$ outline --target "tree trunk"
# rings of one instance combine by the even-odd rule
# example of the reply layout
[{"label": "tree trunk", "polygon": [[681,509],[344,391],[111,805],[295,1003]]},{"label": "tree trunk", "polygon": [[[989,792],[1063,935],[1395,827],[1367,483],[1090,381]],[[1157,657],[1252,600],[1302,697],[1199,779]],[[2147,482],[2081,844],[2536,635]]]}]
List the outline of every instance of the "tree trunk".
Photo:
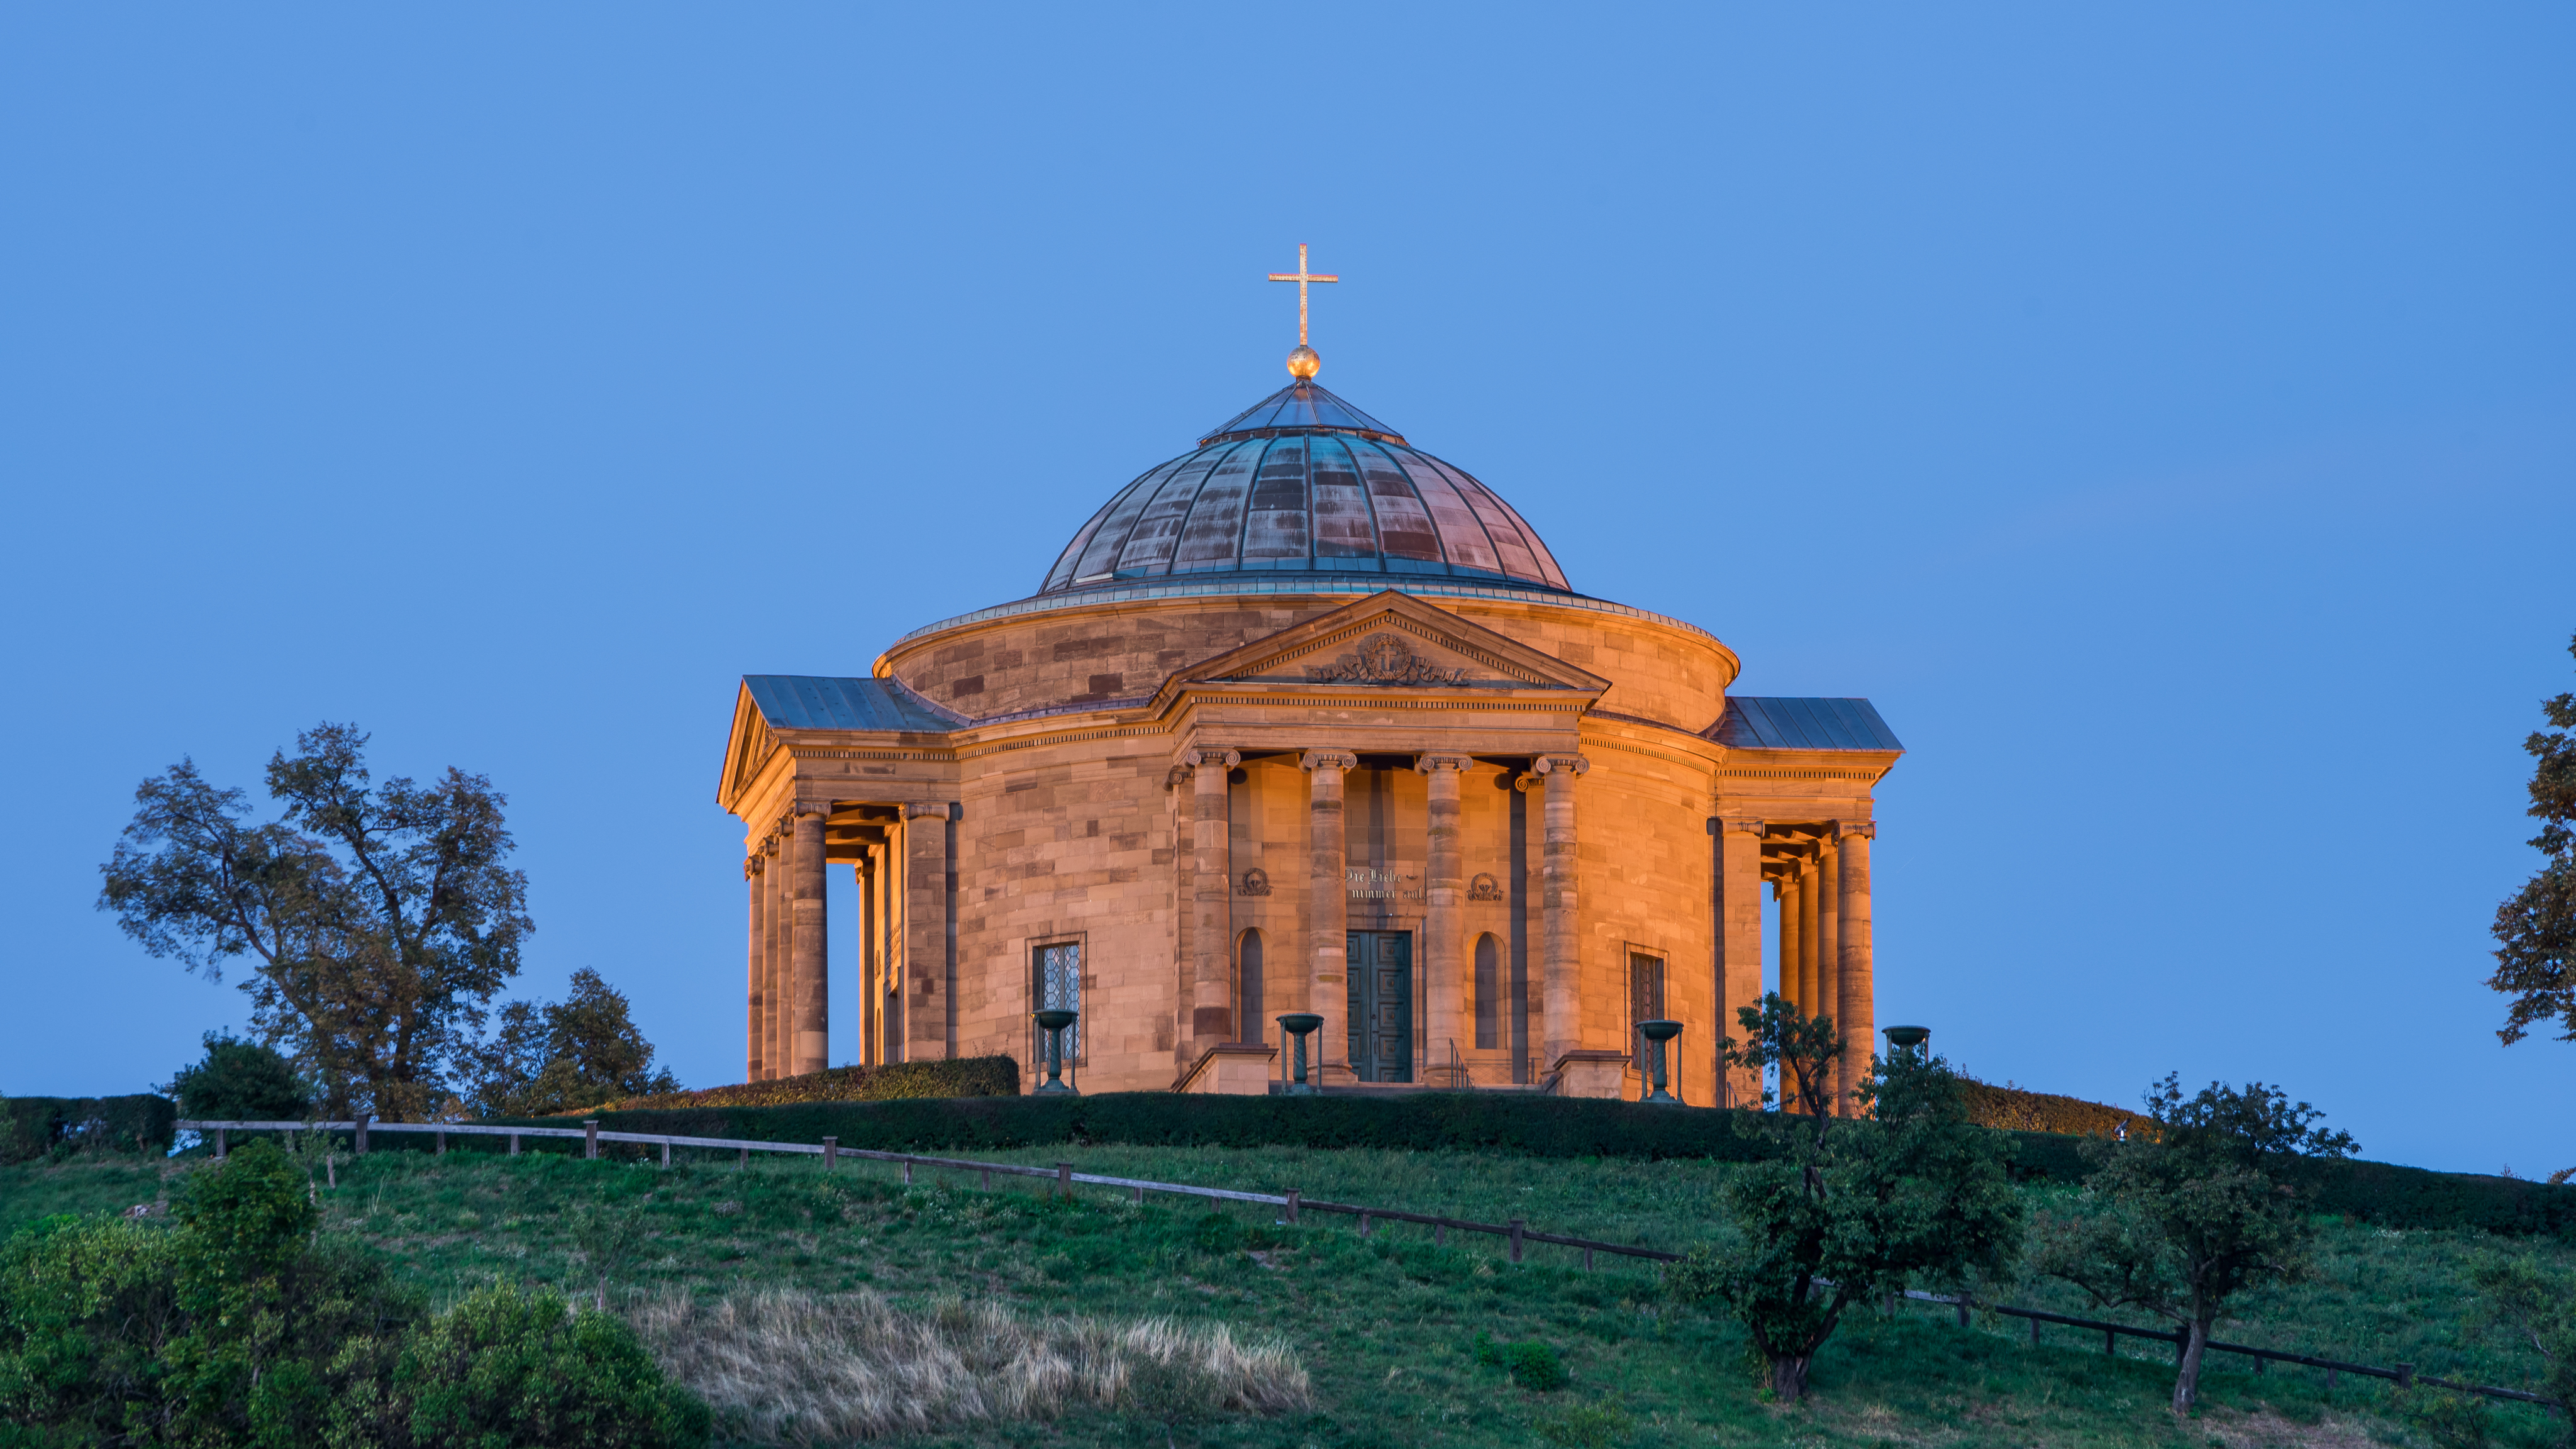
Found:
[{"label": "tree trunk", "polygon": [[2177,1416],[2187,1416],[2196,1404],[2197,1383],[2210,1333],[2210,1318],[2194,1313],[2184,1327],[2185,1340],[2179,1360],[2172,1401],[2172,1412]]},{"label": "tree trunk", "polygon": [[1773,1390],[1778,1401],[1785,1404],[1798,1402],[1803,1396],[1812,1360],[1812,1354],[1786,1356],[1774,1355],[1770,1360]]}]

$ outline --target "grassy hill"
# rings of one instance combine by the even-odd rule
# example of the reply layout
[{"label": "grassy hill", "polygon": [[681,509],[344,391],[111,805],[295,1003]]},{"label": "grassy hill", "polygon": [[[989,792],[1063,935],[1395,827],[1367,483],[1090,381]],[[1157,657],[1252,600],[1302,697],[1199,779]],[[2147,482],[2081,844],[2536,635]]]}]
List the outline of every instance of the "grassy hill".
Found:
[{"label": "grassy hill", "polygon": [[[847,1163],[828,1175],[814,1159],[653,1165],[469,1153],[380,1152],[339,1166],[339,1187],[321,1192],[330,1228],[370,1240],[444,1300],[495,1277],[593,1292],[592,1268],[575,1245],[584,1209],[629,1210],[644,1237],[609,1286],[618,1304],[673,1331],[761,1294],[874,1295],[925,1324],[949,1301],[997,1306],[1021,1324],[1079,1315],[1117,1330],[1156,1318],[1227,1326],[1242,1344],[1284,1346],[1311,1378],[1311,1405],[1279,1413],[1208,1415],[1140,1392],[1116,1409],[1075,1405],[1051,1422],[956,1422],[911,1436],[914,1443],[1309,1445],[2351,1445],[2410,1442],[2391,1390],[2294,1369],[2257,1377],[2222,1357],[2203,1387],[2209,1411],[2184,1427],[2166,1416],[2167,1351],[2134,1344],[2107,1360],[2096,1337],[2053,1328],[2034,1350],[2019,1320],[1960,1328],[1932,1309],[1854,1319],[1819,1358],[1812,1401],[1784,1411],[1758,1394],[1733,1326],[1665,1305],[1646,1264],[1582,1269],[1574,1255],[1540,1247],[1516,1268],[1489,1239],[1434,1247],[1425,1230],[1395,1227],[1362,1241],[1346,1217],[1283,1226],[1267,1211],[1134,1202],[1099,1188],[1060,1203],[1033,1184],[899,1183],[892,1168]],[[1708,1197],[1725,1163],[1539,1159],[1500,1152],[1103,1147],[1040,1147],[977,1154],[1130,1176],[1274,1190],[1471,1217],[1675,1248],[1713,1237]],[[2462,1329],[2459,1265],[2494,1242],[2482,1235],[2335,1224],[2315,1281],[2253,1297],[2223,1336],[2488,1382],[2521,1383],[2533,1366],[2511,1344]],[[0,1231],[52,1212],[121,1210],[160,1199],[185,1158],[168,1165],[120,1160],[0,1168]],[[1572,1378],[1552,1393],[1527,1389],[1478,1353],[1478,1338],[1549,1344]],[[2555,1442],[2539,1412],[2507,1405],[2493,1416],[2498,1444]],[[2018,1300],[2081,1309],[2034,1284]],[[2562,1244],[2517,1242],[2565,1262]]]}]

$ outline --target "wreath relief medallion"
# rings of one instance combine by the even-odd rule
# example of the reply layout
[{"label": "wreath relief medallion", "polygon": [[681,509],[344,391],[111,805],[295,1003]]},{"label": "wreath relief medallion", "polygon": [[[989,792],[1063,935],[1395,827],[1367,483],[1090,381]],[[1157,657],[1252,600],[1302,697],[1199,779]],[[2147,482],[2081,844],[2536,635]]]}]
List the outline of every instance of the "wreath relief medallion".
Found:
[{"label": "wreath relief medallion", "polygon": [[1354,652],[1342,654],[1332,665],[1309,665],[1304,668],[1309,682],[1332,682],[1345,681],[1408,684],[1438,684],[1463,682],[1465,668],[1444,668],[1415,654],[1411,646],[1395,633],[1377,633],[1365,638]]}]

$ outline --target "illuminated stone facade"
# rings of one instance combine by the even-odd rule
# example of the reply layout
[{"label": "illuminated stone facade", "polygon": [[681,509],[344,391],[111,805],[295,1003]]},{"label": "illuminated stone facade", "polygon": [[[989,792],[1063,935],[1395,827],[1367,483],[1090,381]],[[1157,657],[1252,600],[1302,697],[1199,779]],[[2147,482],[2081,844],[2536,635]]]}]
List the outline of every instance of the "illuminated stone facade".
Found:
[{"label": "illuminated stone facade", "polygon": [[[755,1080],[838,1064],[1008,1053],[1037,1081],[1036,1007],[1077,1006],[1076,1078],[1083,1090],[1263,1091],[1282,1077],[1280,1014],[1321,1014],[1319,1078],[1327,1089],[1473,1088],[1638,1096],[1639,1018],[1682,1021],[1670,1069],[1684,1101],[1746,1103],[1758,1086],[1721,1079],[1714,1042],[1763,988],[1761,889],[1780,893],[1780,986],[1798,1003],[1841,1020],[1865,1060],[1873,1021],[1869,870],[1873,789],[1900,749],[1866,700],[1729,699],[1739,659],[1704,629],[1572,592],[1534,532],[1489,489],[1303,379],[1124,489],[1078,534],[1035,597],[916,630],[877,659],[868,678],[749,676],[738,695],[718,800],[746,823],[750,943],[746,1071]],[[856,869],[864,959],[841,966],[859,1001],[826,1000],[824,869]]]}]

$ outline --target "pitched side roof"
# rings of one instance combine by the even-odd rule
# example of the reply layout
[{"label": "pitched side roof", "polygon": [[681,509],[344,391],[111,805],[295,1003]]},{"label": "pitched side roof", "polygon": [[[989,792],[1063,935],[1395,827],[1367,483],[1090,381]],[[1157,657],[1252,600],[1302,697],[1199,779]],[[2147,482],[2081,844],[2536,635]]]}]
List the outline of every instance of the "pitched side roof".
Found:
[{"label": "pitched side roof", "polygon": [[744,676],[743,684],[766,721],[773,727],[791,729],[830,729],[929,732],[950,732],[958,725],[935,713],[905,691],[882,679],[796,676]]},{"label": "pitched side roof", "polygon": [[1708,735],[1724,746],[1750,748],[1902,752],[1903,746],[1866,698],[1812,698],[1729,696],[1724,715]]}]

